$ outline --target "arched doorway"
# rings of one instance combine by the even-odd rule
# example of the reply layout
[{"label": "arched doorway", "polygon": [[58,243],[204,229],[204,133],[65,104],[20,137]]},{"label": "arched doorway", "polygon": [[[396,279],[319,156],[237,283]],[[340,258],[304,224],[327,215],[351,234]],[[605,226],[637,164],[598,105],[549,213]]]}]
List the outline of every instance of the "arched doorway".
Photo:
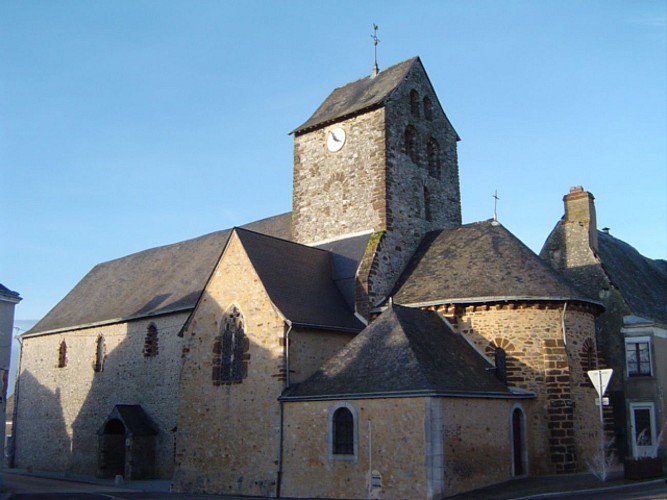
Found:
[{"label": "arched doorway", "polygon": [[516,407],[512,412],[511,419],[511,434],[512,456],[512,466],[513,476],[523,476],[527,474],[526,465],[526,457],[527,455],[525,433],[525,418],[523,412],[520,408]]},{"label": "arched doorway", "polygon": [[111,419],[106,422],[100,438],[100,449],[99,464],[102,477],[112,478],[118,475],[125,476],[125,447],[126,431],[125,426],[121,420],[117,419]]},{"label": "arched doorway", "polygon": [[121,405],[115,407],[97,432],[98,436],[98,477],[111,478],[121,474],[126,480],[146,479],[154,478],[156,460],[155,449],[159,429],[152,421],[140,405]]}]

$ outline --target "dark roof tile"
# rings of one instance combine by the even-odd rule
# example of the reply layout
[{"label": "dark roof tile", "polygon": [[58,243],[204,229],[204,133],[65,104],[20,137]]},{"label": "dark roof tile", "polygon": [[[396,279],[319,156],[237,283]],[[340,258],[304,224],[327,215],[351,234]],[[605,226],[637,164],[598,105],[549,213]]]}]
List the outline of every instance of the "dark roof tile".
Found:
[{"label": "dark roof tile", "polygon": [[558,299],[590,301],[569,286],[564,279],[504,227],[492,221],[486,221],[434,232],[427,234],[398,283],[393,294],[394,301],[401,304],[429,304],[453,302],[482,302],[502,300],[519,300],[523,299],[542,300]]},{"label": "dark roof tile", "polygon": [[380,71],[376,76],[368,76],[335,89],[308,120],[292,132],[297,134],[346,117],[351,116],[374,107],[381,106],[402,81],[415,62],[420,61],[417,56]]},{"label": "dark roof tile", "polygon": [[618,288],[628,306],[632,310],[633,314],[651,319],[663,323],[667,323],[667,262],[663,260],[655,260],[645,257],[630,245],[604,232],[598,231],[598,252],[604,270],[613,284]]},{"label": "dark roof tile", "polygon": [[[229,238],[230,230],[223,230],[182,242],[143,251],[97,265],[43,318],[27,334],[38,333],[109,322],[124,321],[162,314],[193,309]],[[288,213],[243,226],[260,230],[279,236],[289,235],[292,214]]]},{"label": "dark roof tile", "polygon": [[430,395],[476,397],[514,397],[513,393],[493,374],[492,365],[475,350],[462,336],[452,331],[437,313],[394,305],[389,308],[308,379],[285,393],[284,399],[335,399],[355,397],[378,397],[418,395]]},{"label": "dark roof tile", "polygon": [[291,323],[299,326],[358,332],[365,326],[355,317],[353,309],[349,307],[334,281],[332,259],[331,254],[327,251],[241,229],[236,229],[237,234],[254,268],[257,272],[272,301]]}]

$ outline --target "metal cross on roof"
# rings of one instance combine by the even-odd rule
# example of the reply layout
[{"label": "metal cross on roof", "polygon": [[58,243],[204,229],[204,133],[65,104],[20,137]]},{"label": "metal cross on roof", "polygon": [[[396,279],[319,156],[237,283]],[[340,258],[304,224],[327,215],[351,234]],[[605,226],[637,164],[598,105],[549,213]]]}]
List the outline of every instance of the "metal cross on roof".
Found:
[{"label": "metal cross on roof", "polygon": [[377,36],[377,34],[378,26],[374,23],[373,22],[373,27],[374,33],[370,36],[373,40],[374,46],[374,57],[373,76],[376,76],[379,72],[379,68],[377,60],[377,46],[380,41]]},{"label": "metal cross on roof", "polygon": [[494,210],[493,221],[496,222],[497,222],[497,203],[500,199],[497,194],[497,190],[496,190],[493,196],[494,200]]}]

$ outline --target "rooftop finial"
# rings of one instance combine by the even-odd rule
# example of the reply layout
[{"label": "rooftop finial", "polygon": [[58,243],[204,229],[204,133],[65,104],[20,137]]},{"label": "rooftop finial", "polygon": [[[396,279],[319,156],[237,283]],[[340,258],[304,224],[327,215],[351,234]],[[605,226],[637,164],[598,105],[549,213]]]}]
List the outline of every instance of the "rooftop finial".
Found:
[{"label": "rooftop finial", "polygon": [[497,194],[497,189],[494,193],[493,197],[494,199],[494,208],[493,223],[496,224],[498,223],[497,214],[497,203],[500,199]]},{"label": "rooftop finial", "polygon": [[377,46],[380,41],[377,36],[378,26],[374,23],[373,22],[373,27],[374,33],[370,36],[373,40],[374,44],[374,64],[372,74],[373,78],[375,75],[376,77],[379,72],[379,67],[377,61]]}]

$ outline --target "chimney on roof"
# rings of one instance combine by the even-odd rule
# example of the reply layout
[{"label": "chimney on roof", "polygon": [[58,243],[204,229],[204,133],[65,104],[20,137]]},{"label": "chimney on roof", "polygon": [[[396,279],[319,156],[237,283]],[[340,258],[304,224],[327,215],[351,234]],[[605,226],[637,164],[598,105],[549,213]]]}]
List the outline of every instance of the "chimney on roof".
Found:
[{"label": "chimney on roof", "polygon": [[596,253],[598,250],[598,241],[597,230],[596,213],[594,201],[594,196],[590,193],[584,190],[582,186],[572,186],[568,194],[564,196],[565,214],[564,223],[576,224],[588,230],[588,240],[590,248]]}]

